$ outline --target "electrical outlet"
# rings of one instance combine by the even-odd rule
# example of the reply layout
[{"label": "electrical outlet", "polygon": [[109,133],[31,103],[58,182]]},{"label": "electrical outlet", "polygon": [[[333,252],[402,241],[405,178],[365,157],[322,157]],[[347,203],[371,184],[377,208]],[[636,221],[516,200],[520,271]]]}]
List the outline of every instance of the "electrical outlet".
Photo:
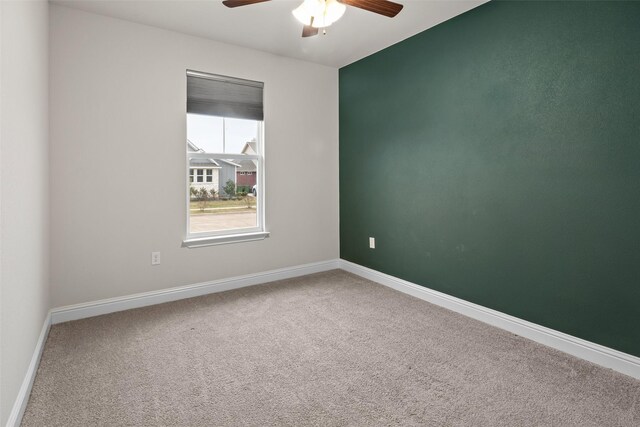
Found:
[{"label": "electrical outlet", "polygon": [[161,263],[160,252],[152,252],[151,255],[151,265],[160,265]]},{"label": "electrical outlet", "polygon": [[375,238],[373,237],[369,237],[369,246],[371,249],[375,249]]}]

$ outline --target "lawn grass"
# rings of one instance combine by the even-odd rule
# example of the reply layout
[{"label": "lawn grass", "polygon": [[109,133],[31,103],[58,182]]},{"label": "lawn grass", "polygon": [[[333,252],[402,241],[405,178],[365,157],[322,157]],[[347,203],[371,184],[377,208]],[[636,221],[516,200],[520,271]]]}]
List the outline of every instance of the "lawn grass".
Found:
[{"label": "lawn grass", "polygon": [[238,207],[233,209],[224,209],[226,210],[219,209],[205,210],[203,211],[199,209],[190,211],[190,215],[193,216],[219,215],[231,215],[243,213],[256,213],[256,210],[253,208],[246,208]]}]

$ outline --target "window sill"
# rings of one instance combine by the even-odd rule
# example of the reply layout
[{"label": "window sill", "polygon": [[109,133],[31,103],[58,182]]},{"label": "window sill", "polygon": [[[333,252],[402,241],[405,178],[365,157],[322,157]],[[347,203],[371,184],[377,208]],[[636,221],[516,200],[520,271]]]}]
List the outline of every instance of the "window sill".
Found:
[{"label": "window sill", "polygon": [[262,240],[270,236],[270,232],[251,232],[247,233],[219,236],[213,236],[198,238],[187,239],[182,242],[182,247],[190,248],[194,248],[218,245],[243,242]]}]

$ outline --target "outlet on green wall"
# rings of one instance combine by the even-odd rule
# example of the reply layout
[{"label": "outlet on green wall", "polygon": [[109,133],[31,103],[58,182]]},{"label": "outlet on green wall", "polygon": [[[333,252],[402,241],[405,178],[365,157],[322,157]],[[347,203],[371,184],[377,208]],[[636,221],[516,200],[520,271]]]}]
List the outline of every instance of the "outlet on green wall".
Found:
[{"label": "outlet on green wall", "polygon": [[[490,2],[340,70],[340,209],[342,258],[518,317],[640,357],[640,2]],[[376,250],[369,250],[368,236],[376,236]]]}]

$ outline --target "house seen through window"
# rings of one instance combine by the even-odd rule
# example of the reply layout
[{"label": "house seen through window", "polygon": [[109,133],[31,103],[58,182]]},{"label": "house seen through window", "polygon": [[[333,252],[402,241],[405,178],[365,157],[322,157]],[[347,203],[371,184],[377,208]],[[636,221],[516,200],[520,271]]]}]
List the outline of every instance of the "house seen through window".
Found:
[{"label": "house seen through window", "polygon": [[187,71],[187,136],[186,140],[188,201],[187,206],[187,240],[224,238],[228,236],[251,236],[264,237],[264,200],[262,163],[263,159],[263,132],[262,83],[196,72]]}]

